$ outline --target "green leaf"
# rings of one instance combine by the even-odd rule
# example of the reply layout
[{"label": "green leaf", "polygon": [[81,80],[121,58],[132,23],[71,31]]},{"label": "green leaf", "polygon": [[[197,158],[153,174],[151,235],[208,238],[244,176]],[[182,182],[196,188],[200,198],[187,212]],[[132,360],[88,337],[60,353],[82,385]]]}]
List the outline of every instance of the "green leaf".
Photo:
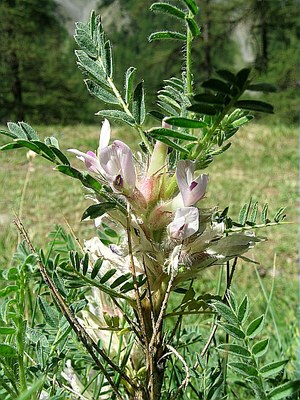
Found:
[{"label": "green leaf", "polygon": [[58,272],[54,272],[53,277],[53,281],[56,287],[60,293],[61,294],[65,297],[67,297],[68,293],[64,285],[63,281],[57,273]]},{"label": "green leaf", "polygon": [[249,302],[247,294],[243,299],[238,309],[238,319],[241,324],[243,324],[246,320],[248,316],[249,312]]},{"label": "green leaf", "polygon": [[15,357],[17,355],[17,351],[16,348],[10,345],[2,343],[0,343],[0,356],[3,357],[8,358]]},{"label": "green leaf", "polygon": [[186,13],[182,10],[178,8],[167,3],[161,2],[155,2],[157,3],[153,3],[150,7],[150,10],[153,11],[165,13],[173,16],[180,19],[185,19],[186,15]]},{"label": "green leaf", "polygon": [[246,333],[247,336],[251,338],[253,338],[259,334],[262,331],[264,323],[264,315],[261,315],[261,316],[252,321],[247,328]]},{"label": "green leaf", "polygon": [[101,277],[100,282],[102,284],[103,284],[109,280],[116,272],[118,270],[114,269],[112,269],[108,271]]},{"label": "green leaf", "polygon": [[271,92],[275,92],[277,91],[277,87],[271,84],[267,83],[259,83],[255,84],[252,84],[248,85],[246,89],[252,91],[256,91],[267,92],[267,93]]},{"label": "green leaf", "polygon": [[129,279],[131,277],[131,273],[126,273],[128,274],[125,274],[117,278],[117,279],[109,286],[113,289],[119,286]]},{"label": "green leaf", "polygon": [[38,303],[41,311],[43,315],[46,322],[53,328],[57,328],[58,324],[58,316],[57,312],[55,308],[50,306],[49,305],[40,295],[38,298]]},{"label": "green leaf", "polygon": [[15,139],[17,138],[16,134],[15,134],[11,132],[0,129],[0,134],[3,134],[4,135],[12,138]]},{"label": "green leaf", "polygon": [[77,57],[78,61],[78,66],[85,71],[99,83],[103,84],[104,85],[109,86],[109,85],[106,79],[106,75],[105,72],[102,67],[99,63],[98,61],[94,61],[91,59],[89,57],[84,51],[78,50],[75,53]]},{"label": "green leaf", "polygon": [[57,158],[61,161],[63,165],[70,165],[70,163],[68,159],[62,152],[62,151],[55,146],[49,145],[50,148]]},{"label": "green leaf", "polygon": [[273,375],[277,374],[285,367],[289,360],[281,360],[283,361],[278,361],[267,364],[262,367],[259,372],[265,378],[267,378]]},{"label": "green leaf", "polygon": [[193,18],[186,17],[186,21],[189,29],[192,34],[193,37],[197,37],[201,33],[200,29],[198,25]]},{"label": "green leaf", "polygon": [[15,138],[26,139],[28,139],[28,137],[26,133],[19,124],[12,122],[8,122],[7,125],[8,128],[11,133],[14,134]]},{"label": "green leaf", "polygon": [[51,136],[52,137],[46,137],[44,140],[44,141],[47,146],[50,146],[55,147],[59,149],[59,145],[58,141],[55,137]]},{"label": "green leaf", "polygon": [[183,133],[166,128],[151,128],[151,129],[147,131],[151,136],[158,136],[163,137],[161,136],[170,137],[177,139],[192,141],[197,141],[198,139],[199,138],[195,136],[190,134]]},{"label": "green leaf", "polygon": [[118,100],[115,96],[115,95],[111,93],[102,87],[91,80],[86,79],[88,80],[84,80],[85,83],[90,94],[96,97],[102,101],[109,104],[119,104]]},{"label": "green leaf", "polygon": [[56,157],[53,151],[48,146],[48,145],[43,142],[36,140],[32,140],[32,144],[33,143],[37,146],[38,146],[41,151],[48,157],[52,160],[55,160]]},{"label": "green leaf", "polygon": [[248,221],[252,223],[255,223],[257,215],[258,209],[258,202],[256,201],[252,206],[251,212],[248,218]]},{"label": "green leaf", "polygon": [[113,68],[112,57],[112,53],[110,41],[106,41],[104,47],[104,52],[106,71],[107,75],[111,78],[113,74]]},{"label": "green leaf", "polygon": [[296,380],[294,381],[286,382],[286,383],[277,387],[268,393],[268,399],[272,400],[276,400],[285,399],[290,396],[300,391],[300,380]]},{"label": "green leaf", "polygon": [[237,84],[241,91],[242,90],[244,89],[244,86],[250,74],[251,70],[251,69],[248,68],[244,68],[237,73],[236,78]]},{"label": "green leaf", "polygon": [[194,104],[191,106],[187,107],[187,110],[197,113],[207,115],[213,115],[217,114],[218,110],[218,109],[210,105],[202,103],[198,104]]},{"label": "green leaf", "polygon": [[0,326],[0,334],[4,334],[7,335],[16,333],[16,329],[13,327],[6,327]]},{"label": "green leaf", "polygon": [[234,325],[230,324],[220,323],[219,325],[229,334],[233,337],[238,340],[242,340],[245,338],[245,334],[238,328]]},{"label": "green leaf", "polygon": [[149,114],[156,119],[156,120],[161,121],[165,118],[165,114],[162,113],[158,111],[154,110],[151,111],[147,113]]},{"label": "green leaf", "polygon": [[[34,382],[31,387],[22,392],[16,399],[17,400],[29,400],[33,398],[33,394],[34,395],[39,391],[40,391],[44,384],[45,377],[42,378]],[[34,397],[36,397],[35,395]]]},{"label": "green leaf", "polygon": [[247,217],[249,209],[249,205],[247,202],[242,208],[239,213],[238,219],[238,223],[241,225],[245,225],[245,224]]},{"label": "green leaf", "polygon": [[49,348],[49,342],[45,334],[41,333],[41,331],[28,327],[27,326],[26,332],[26,336],[30,342],[36,344],[39,342],[41,346],[45,348]]},{"label": "green leaf", "polygon": [[101,183],[91,176],[87,174],[84,174],[72,167],[68,165],[59,165],[55,168],[60,172],[63,173],[73,178],[78,179],[80,180],[82,184],[86,187],[88,187],[98,192],[102,189],[102,187]]},{"label": "green leaf", "polygon": [[168,31],[161,31],[157,32],[151,33],[148,39],[150,43],[151,42],[157,40],[177,40],[186,41],[186,35],[183,34],[178,32]]},{"label": "green leaf", "polygon": [[218,301],[219,302],[213,302],[212,305],[213,307],[220,316],[224,319],[231,324],[236,325],[238,325],[238,321],[237,318],[233,312],[230,307],[223,303]]},{"label": "green leaf", "polygon": [[36,131],[28,124],[24,122],[19,122],[19,124],[29,140],[38,140],[38,137]]},{"label": "green leaf", "polygon": [[80,268],[80,261],[78,253],[75,251],[71,251],[69,254],[70,259],[71,263],[75,270],[76,269],[78,272]]},{"label": "green leaf", "polygon": [[91,11],[89,26],[90,28],[90,33],[91,37],[93,37],[95,32],[96,26],[96,15],[94,10]]},{"label": "green leaf", "polygon": [[108,202],[104,202],[97,204],[95,204],[87,208],[84,212],[81,218],[81,222],[82,221],[88,218],[90,219],[94,219],[104,214],[108,211],[113,209],[116,208],[116,203],[111,201],[106,201]]},{"label": "green leaf", "polygon": [[7,285],[9,286],[4,287],[6,288],[0,289],[0,298],[8,296],[9,294],[15,292],[19,290],[19,287],[16,285]]},{"label": "green leaf", "polygon": [[39,147],[30,141],[22,139],[15,139],[14,142],[9,143],[0,147],[1,150],[9,150],[18,148],[22,148],[24,147],[29,149],[33,151],[38,154],[40,154],[41,151],[40,151]]},{"label": "green leaf", "polygon": [[189,152],[188,150],[181,146],[175,143],[169,139],[165,137],[157,135],[156,138],[157,140],[162,142],[166,144],[170,147],[182,153],[183,154],[188,154]]},{"label": "green leaf", "polygon": [[100,110],[100,111],[95,114],[95,115],[99,115],[103,117],[115,119],[120,120],[132,126],[133,124],[134,126],[135,122],[134,118],[133,118],[124,112],[117,110]]},{"label": "green leaf", "polygon": [[82,50],[90,56],[90,57],[95,58],[97,57],[97,51],[96,47],[89,34],[90,33],[85,30],[76,28],[76,35],[75,33],[74,38],[76,42],[80,48]]},{"label": "green leaf", "polygon": [[243,116],[243,117],[236,120],[232,122],[231,126],[235,128],[239,127],[247,123],[254,118],[253,117],[252,115],[245,115],[247,116]]},{"label": "green leaf", "polygon": [[274,112],[273,106],[268,103],[262,101],[254,100],[240,100],[235,103],[235,107],[252,111],[256,111],[261,112],[273,114]]},{"label": "green leaf", "polygon": [[200,93],[202,94],[198,94],[193,97],[195,101],[202,103],[219,105],[223,105],[224,103],[224,98],[221,96],[214,95],[209,93]]},{"label": "green leaf", "polygon": [[224,82],[218,79],[211,78],[206,81],[202,83],[202,87],[222,93],[230,95],[231,94],[231,90],[229,86]]},{"label": "green leaf", "polygon": [[197,4],[196,4],[195,0],[182,0],[183,2],[188,8],[192,13],[193,15],[197,15],[199,11],[198,8]]},{"label": "green leaf", "polygon": [[89,263],[89,253],[85,253],[84,258],[82,260],[82,268],[83,272],[82,272],[85,277],[86,274],[88,269]]},{"label": "green leaf", "polygon": [[236,356],[237,356],[245,358],[250,358],[251,356],[251,354],[248,350],[248,349],[242,346],[235,344],[222,344],[218,346],[217,349],[221,351],[227,352]]},{"label": "green leaf", "polygon": [[275,214],[273,219],[274,219],[275,222],[280,222],[283,218],[282,219],[283,215],[284,211],[285,211],[286,207],[281,207]]},{"label": "green leaf", "polygon": [[137,86],[134,92],[133,97],[133,101],[132,108],[133,116],[138,125],[144,124],[143,123],[145,119],[145,106],[144,89],[144,85],[142,80]]},{"label": "green leaf", "polygon": [[217,70],[216,73],[223,79],[229,83],[235,85],[236,83],[236,76],[231,72],[227,70],[221,69],[222,70]]},{"label": "green leaf", "polygon": [[259,357],[263,356],[266,352],[268,348],[269,342],[269,338],[266,338],[254,344],[251,350],[251,351],[253,355],[254,353],[255,357]]},{"label": "green leaf", "polygon": [[258,375],[258,373],[256,369],[252,366],[248,364],[244,363],[231,363],[227,365],[234,370],[236,372],[242,375],[243,376],[250,377],[254,377]]},{"label": "green leaf", "polygon": [[91,279],[94,279],[98,274],[103,263],[104,259],[102,258],[98,258],[95,263],[93,269],[91,273]]},{"label": "green leaf", "polygon": [[263,207],[263,209],[261,215],[261,222],[264,224],[266,224],[268,220],[267,219],[268,207],[268,203],[265,203]]},{"label": "green leaf", "polygon": [[182,117],[168,117],[170,118],[165,118],[165,120],[164,121],[170,125],[178,127],[194,129],[202,128],[207,126],[207,124],[205,122],[197,120],[190,119]]},{"label": "green leaf", "polygon": [[125,77],[125,100],[126,104],[130,104],[133,92],[133,86],[136,68],[134,67],[129,67],[126,72]]}]

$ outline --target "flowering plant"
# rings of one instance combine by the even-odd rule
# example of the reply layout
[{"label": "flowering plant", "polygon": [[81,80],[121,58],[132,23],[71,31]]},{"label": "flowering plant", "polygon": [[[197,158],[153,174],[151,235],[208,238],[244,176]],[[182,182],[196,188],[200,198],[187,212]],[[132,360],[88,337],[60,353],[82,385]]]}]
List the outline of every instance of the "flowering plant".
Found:
[{"label": "flowering plant", "polygon": [[[244,69],[235,74],[226,70],[217,71],[218,77],[203,82],[204,92],[195,94],[191,61],[192,42],[201,34],[197,21],[198,8],[194,0],[181,0],[183,9],[166,3],[153,3],[151,9],[175,17],[183,22],[185,32],[162,31],[151,34],[149,40],[177,39],[183,42],[186,55],[181,78],[170,77],[158,95],[158,110],[149,113],[160,122],[150,129],[145,123],[146,112],[143,81],[134,86],[135,67],[130,67],[125,73],[125,92],[123,97],[114,82],[111,47],[102,28],[101,19],[92,13],[89,23],[77,23],[75,39],[80,49],[76,51],[79,66],[86,78],[85,82],[90,93],[115,108],[98,111],[103,120],[97,152],[68,149],[86,165],[84,173],[72,167],[68,158],[60,149],[54,136],[41,141],[33,128],[24,122],[8,124],[8,131],[0,131],[14,140],[3,146],[2,150],[25,147],[54,163],[58,171],[81,181],[93,203],[83,214],[82,220],[94,219],[99,235],[89,240],[80,248],[74,244],[68,247],[69,253],[62,261],[49,259],[40,253],[33,264],[39,271],[62,315],[68,328],[63,330],[64,339],[73,330],[92,358],[87,384],[81,381],[79,370],[71,358],[66,361],[61,377],[73,387],[73,392],[81,398],[156,399],[197,398],[214,399],[226,397],[226,373],[228,353],[238,358],[239,362],[230,362],[230,368],[245,378],[247,388],[261,399],[280,398],[278,393],[295,392],[298,388],[298,382],[274,388],[267,378],[284,368],[285,362],[281,361],[261,366],[259,358],[267,350],[268,338],[252,344],[255,337],[263,328],[263,316],[248,322],[249,303],[247,297],[238,305],[230,287],[238,258],[258,243],[265,239],[254,234],[257,228],[283,223],[284,209],[279,209],[272,221],[267,218],[267,204],[262,209],[261,224],[257,222],[258,204],[251,201],[241,209],[238,222],[228,217],[228,208],[202,207],[209,182],[208,175],[202,172],[216,157],[229,149],[231,137],[252,118],[250,111],[273,113],[272,105],[253,99],[240,99],[246,90],[272,90],[265,84],[252,84],[250,69]],[[180,340],[184,333],[182,318],[193,315],[213,316],[212,328],[202,351],[182,357]],[[197,295],[194,287],[204,268],[227,267],[226,291],[223,296],[206,294]],[[136,130],[141,140],[140,152],[134,153],[127,144],[119,140],[111,141],[110,119],[120,120]],[[219,326],[227,333],[227,342],[218,345],[217,350],[227,354],[223,361],[209,369],[202,364]],[[56,327],[52,309],[43,298],[39,300],[40,310],[51,327]],[[49,365],[43,364],[43,377],[37,389],[40,395],[49,377]],[[36,253],[21,222],[17,220],[17,225],[31,251]],[[176,307],[169,311],[170,299],[174,294],[177,302]],[[73,289],[84,303],[74,304]],[[176,323],[167,324],[167,317],[175,317]],[[88,387],[94,382],[97,398]],[[19,371],[25,381],[24,367]],[[183,346],[187,349],[190,344],[188,339]],[[54,343],[64,340],[59,336]],[[174,372],[168,373],[169,364]],[[229,345],[229,335],[234,342]]]}]

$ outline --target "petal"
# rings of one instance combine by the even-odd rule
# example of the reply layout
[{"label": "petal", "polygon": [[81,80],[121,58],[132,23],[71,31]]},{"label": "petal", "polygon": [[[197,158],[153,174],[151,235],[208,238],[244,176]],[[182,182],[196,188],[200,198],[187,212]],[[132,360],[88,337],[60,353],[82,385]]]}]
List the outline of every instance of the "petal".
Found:
[{"label": "petal", "polygon": [[86,153],[80,151],[75,149],[68,149],[69,152],[76,154],[78,159],[79,159],[85,163],[86,167],[90,172],[97,173],[101,173],[101,167],[98,159],[95,153],[89,151]]},{"label": "petal", "polygon": [[106,118],[103,122],[100,133],[99,143],[98,152],[99,155],[100,151],[100,150],[108,146],[109,145],[110,137],[110,131],[111,131],[109,122]]},{"label": "petal", "polygon": [[176,176],[179,189],[182,196],[183,202],[185,207],[193,206],[203,197],[205,193],[208,180],[208,176],[202,173],[198,178],[194,178],[195,167],[195,163],[189,160],[180,160],[177,165],[176,172]]},{"label": "petal", "polygon": [[199,210],[195,207],[185,207],[177,209],[174,219],[168,226],[168,232],[171,238],[183,240],[189,237],[198,231],[199,227]]},{"label": "petal", "polygon": [[190,206],[195,204],[204,197],[206,189],[208,182],[208,175],[202,174],[198,177],[198,178],[192,181],[189,187],[189,189],[188,196],[184,196],[186,197],[185,206]]},{"label": "petal", "polygon": [[136,174],[134,166],[133,156],[131,150],[127,145],[120,141],[115,140],[111,145],[100,150],[100,164],[103,169],[106,179],[112,184],[112,188],[117,192],[130,190],[131,191],[135,188],[136,178]]}]

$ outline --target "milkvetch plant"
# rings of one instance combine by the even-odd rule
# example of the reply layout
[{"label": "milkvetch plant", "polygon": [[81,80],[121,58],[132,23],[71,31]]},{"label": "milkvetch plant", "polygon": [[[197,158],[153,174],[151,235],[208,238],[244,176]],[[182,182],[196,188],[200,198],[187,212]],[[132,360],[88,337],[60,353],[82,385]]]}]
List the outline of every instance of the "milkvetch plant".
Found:
[{"label": "milkvetch plant", "polygon": [[[47,326],[37,330],[19,313],[12,323],[18,333],[28,329],[28,341],[38,349],[41,358],[31,361],[41,369],[25,372],[24,367],[24,349],[17,333],[15,341],[2,344],[7,356],[5,371],[10,371],[10,361],[16,359],[22,385],[11,386],[10,374],[1,378],[5,385],[6,396],[25,396],[30,390],[40,398],[62,398],[67,391],[69,396],[92,399],[214,399],[229,398],[230,384],[227,374],[236,374],[244,379],[244,386],[254,399],[279,399],[298,391],[299,381],[277,382],[269,378],[284,370],[287,360],[280,360],[264,365],[258,360],[267,350],[269,338],[252,343],[263,327],[263,315],[249,322],[249,303],[247,297],[239,305],[230,289],[238,259],[248,260],[244,253],[266,239],[255,234],[259,228],[285,223],[284,208],[279,209],[272,220],[267,216],[268,204],[264,204],[258,221],[258,203],[251,200],[242,207],[237,222],[228,216],[228,206],[221,211],[214,205],[203,207],[204,199],[214,178],[204,171],[217,156],[226,152],[232,144],[228,141],[241,127],[252,119],[251,111],[273,113],[272,106],[248,96],[248,91],[272,91],[273,87],[266,84],[252,84],[251,69],[245,68],[235,74],[226,70],[215,71],[218,77],[203,82],[200,89],[194,86],[192,67],[192,44],[202,32],[198,24],[198,7],[195,0],[181,0],[178,5],[161,2],[152,3],[151,10],[164,13],[182,22],[182,32],[164,30],[150,34],[149,40],[181,40],[185,52],[181,77],[169,77],[158,94],[157,108],[148,113],[158,121],[154,128],[144,124],[147,115],[143,80],[135,86],[135,67],[130,67],[125,74],[125,92],[120,91],[114,81],[111,44],[103,30],[101,18],[92,13],[89,23],[77,23],[75,37],[79,48],[76,52],[78,66],[83,72],[87,88],[91,94],[111,108],[97,111],[102,123],[98,149],[69,149],[66,155],[60,149],[57,139],[49,137],[42,142],[33,128],[24,122],[8,123],[8,130],[0,132],[13,140],[0,148],[6,150],[25,147],[53,163],[59,172],[79,180],[86,189],[93,204],[84,211],[82,220],[95,220],[97,235],[78,244],[60,228],[56,229],[50,253],[36,252],[21,221],[17,217],[16,224],[29,249],[22,245],[22,267],[14,274],[14,279],[31,279],[34,274],[43,278],[34,292],[39,296],[37,303]],[[226,290],[224,294],[197,293],[197,282],[206,268],[214,267],[217,273],[225,265],[227,272]],[[134,153],[129,144],[119,140],[111,140],[110,120],[119,119],[137,133],[141,141],[139,152]],[[211,330],[186,332],[183,318],[197,314],[200,321],[208,317],[212,319]],[[50,359],[46,362],[42,339],[51,341]],[[84,163],[83,172],[71,166],[73,154]],[[73,351],[76,338],[82,343],[81,358]],[[226,332],[226,340],[216,339],[217,326]],[[224,356],[206,357],[211,347]],[[24,295],[16,300],[20,311],[24,306]],[[36,386],[27,384],[33,376],[37,376]],[[50,330],[58,327],[58,333],[54,338]],[[56,242],[64,244],[63,251]],[[59,382],[57,391],[53,382]],[[34,342],[34,334],[40,338]]]}]

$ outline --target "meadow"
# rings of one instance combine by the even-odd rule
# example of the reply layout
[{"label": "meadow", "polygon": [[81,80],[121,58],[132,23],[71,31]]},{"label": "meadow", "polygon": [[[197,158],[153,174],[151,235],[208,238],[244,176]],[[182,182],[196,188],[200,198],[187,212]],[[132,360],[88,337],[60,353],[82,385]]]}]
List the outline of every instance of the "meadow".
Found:
[{"label": "meadow", "polygon": [[[246,292],[251,300],[253,314],[257,316],[267,311],[267,325],[266,330],[274,339],[271,347],[274,352],[290,357],[294,362],[289,365],[294,369],[297,357],[297,317],[298,295],[297,184],[298,165],[297,140],[297,129],[274,123],[265,124],[261,122],[241,129],[227,153],[218,157],[208,168],[209,178],[209,187],[202,207],[207,207],[217,205],[221,210],[229,204],[229,215],[236,219],[240,208],[252,197],[253,201],[258,201],[260,209],[267,201],[271,216],[280,206],[286,206],[287,220],[293,223],[261,230],[258,234],[269,239],[247,253],[247,257],[260,263],[256,264],[239,261],[232,288],[240,300]],[[80,222],[81,214],[90,203],[84,196],[84,192],[79,183],[54,171],[52,165],[37,157],[31,160],[27,160],[25,149],[1,153],[0,183],[1,187],[0,208],[0,252],[1,270],[11,265],[13,255],[18,239],[17,232],[13,224],[14,212],[20,216],[35,246],[45,248],[49,239],[48,235],[57,223],[67,230],[71,227],[77,237],[88,239],[95,235],[93,222]],[[57,136],[63,150],[71,147],[86,151],[97,148],[99,126],[93,125],[35,127],[40,136]],[[199,290],[215,293],[219,271],[213,268],[203,272],[203,277],[199,283]],[[119,126],[113,126],[113,135],[138,149],[134,133]],[[82,164],[74,157],[73,164],[82,169]],[[186,320],[187,324],[194,324],[195,320]],[[1,137],[0,144],[4,144],[6,139]],[[272,361],[272,352],[269,357]]]}]

